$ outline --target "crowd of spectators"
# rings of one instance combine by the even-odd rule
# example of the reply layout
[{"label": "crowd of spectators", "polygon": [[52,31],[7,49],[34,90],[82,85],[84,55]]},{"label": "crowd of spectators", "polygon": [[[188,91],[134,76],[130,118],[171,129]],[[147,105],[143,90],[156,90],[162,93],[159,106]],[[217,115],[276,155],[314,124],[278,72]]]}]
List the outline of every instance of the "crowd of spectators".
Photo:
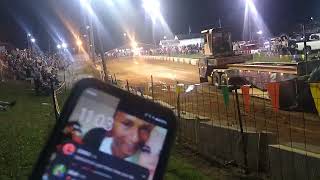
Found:
[{"label": "crowd of spectators", "polygon": [[252,53],[250,54],[262,53],[270,55],[295,55],[297,52],[294,45],[292,49],[292,43],[294,43],[294,41],[290,40],[288,36],[284,35],[283,35],[279,37],[269,38],[265,38],[253,41],[243,41],[233,42],[233,49],[236,54],[241,54],[246,53],[244,54]]},{"label": "crowd of spectators", "polygon": [[42,94],[50,94],[51,82],[55,87],[59,85],[58,74],[59,70],[64,70],[68,65],[68,61],[65,60],[62,55],[54,54],[35,54],[28,50],[21,50],[17,49],[10,52],[2,52],[0,56],[1,66],[6,68],[10,73],[14,79],[21,80],[30,80],[34,82],[35,87],[35,91],[37,95]]},{"label": "crowd of spectators", "polygon": [[199,44],[193,44],[195,45],[181,46],[173,46],[163,47],[155,49],[151,49],[148,53],[150,55],[165,55],[169,56],[176,55],[185,55],[198,54],[202,52],[203,51],[203,47]]},{"label": "crowd of spectators", "polygon": [[135,55],[164,55],[168,56],[181,55],[189,55],[198,54],[202,53],[203,49],[203,47],[199,44],[193,44],[195,45],[181,46],[170,46],[154,48],[145,48],[139,47],[134,50],[130,48],[116,49],[105,54],[107,58],[127,57],[129,57]]},{"label": "crowd of spectators", "polygon": [[[133,56],[134,54],[134,52],[130,49],[122,48],[124,49],[116,49],[106,53],[105,55],[110,58],[126,57]],[[97,58],[102,58],[100,57],[99,57]]]}]

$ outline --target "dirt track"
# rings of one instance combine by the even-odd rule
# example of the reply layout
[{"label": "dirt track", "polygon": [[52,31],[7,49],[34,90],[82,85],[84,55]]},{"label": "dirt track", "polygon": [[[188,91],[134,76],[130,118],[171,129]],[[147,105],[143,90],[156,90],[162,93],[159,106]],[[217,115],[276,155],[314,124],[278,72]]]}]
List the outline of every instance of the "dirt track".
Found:
[{"label": "dirt track", "polygon": [[[259,132],[264,131],[268,131],[273,133],[279,143],[298,148],[320,153],[320,120],[317,115],[304,113],[281,111],[275,112],[271,106],[270,101],[259,98],[251,98],[250,112],[245,112],[241,95],[240,96],[240,102],[242,118],[244,122],[245,130],[255,131]],[[197,67],[190,65],[152,60],[130,59],[121,59],[108,62],[108,71],[116,74],[117,79],[129,81],[130,86],[145,86],[150,80],[150,76],[153,75],[155,87],[154,90],[154,96],[155,98],[166,102],[174,106],[176,105],[176,93],[169,85],[175,84],[177,81],[189,84],[199,83],[199,79]],[[234,96],[230,95],[230,103],[228,107],[225,107],[221,92],[214,87],[210,87],[203,85],[196,91],[194,90],[181,96],[181,105],[182,111],[191,112],[211,119],[208,123],[213,122],[237,128],[238,124],[235,106]],[[145,94],[150,94],[150,91],[145,90]]]},{"label": "dirt track", "polygon": [[198,70],[197,66],[176,63],[152,60],[145,60],[137,58],[130,59],[128,58],[121,58],[123,59],[112,60],[108,61],[107,66],[108,70],[113,74],[116,74],[117,79],[125,80],[129,80],[130,83],[135,84],[149,82],[151,78],[152,74],[155,82],[177,83],[177,81],[185,83],[199,83],[199,79]]}]

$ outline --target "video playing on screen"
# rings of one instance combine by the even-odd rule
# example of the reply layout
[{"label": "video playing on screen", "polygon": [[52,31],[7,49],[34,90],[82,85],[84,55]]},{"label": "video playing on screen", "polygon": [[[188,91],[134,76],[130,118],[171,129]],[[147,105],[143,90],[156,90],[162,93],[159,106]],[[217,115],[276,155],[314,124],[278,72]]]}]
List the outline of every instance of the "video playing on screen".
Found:
[{"label": "video playing on screen", "polygon": [[166,129],[157,125],[151,121],[144,120],[126,112],[117,106],[121,103],[119,99],[103,92],[93,89],[88,89],[84,91],[70,117],[63,131],[63,139],[57,147],[56,153],[52,154],[49,165],[42,179],[140,179],[153,179],[154,174],[158,164],[159,158],[165,139],[167,133]]}]

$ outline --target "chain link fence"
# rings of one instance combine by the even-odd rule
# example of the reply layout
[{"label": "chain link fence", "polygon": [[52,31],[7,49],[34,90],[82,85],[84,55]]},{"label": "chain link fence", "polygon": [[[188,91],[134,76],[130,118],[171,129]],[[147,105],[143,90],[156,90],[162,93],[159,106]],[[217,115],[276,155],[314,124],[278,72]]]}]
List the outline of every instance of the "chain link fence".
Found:
[{"label": "chain link fence", "polygon": [[[206,84],[190,84],[154,82],[152,75],[149,82],[134,84],[127,80],[121,82],[114,74],[109,76],[110,83],[129,92],[160,104],[173,110],[176,114],[178,121],[177,142],[197,152],[208,160],[217,161],[225,165],[234,165],[239,167],[246,173],[256,173],[260,176],[266,176],[275,179],[315,179],[320,177],[320,119],[317,110],[320,106],[320,83],[307,83],[306,87],[312,96],[312,103],[296,110],[288,109],[283,111],[279,88],[280,84],[275,83],[270,87],[265,82],[267,89],[263,91],[250,86],[225,86],[217,87]],[[58,106],[54,107],[58,118],[59,112],[59,107],[64,101],[69,91],[64,84],[59,88],[53,91],[53,100]],[[314,111],[310,113],[308,106],[314,106]]]},{"label": "chain link fence", "polygon": [[[267,174],[273,179],[313,179],[320,177],[319,171],[320,159],[320,123],[319,114],[315,111],[310,113],[311,105],[319,108],[320,98],[320,85],[316,83],[307,83],[306,89],[313,95],[312,103],[295,110],[289,109],[283,110],[280,94],[279,83],[275,83],[264,91],[255,88],[250,86],[226,86],[216,87],[206,84],[170,84],[153,82],[153,77],[151,77],[149,82],[138,84],[132,84],[128,81],[113,80],[113,84],[132,93],[150,100],[172,109],[176,114],[178,118],[178,125],[177,142],[178,142],[198,152],[209,160],[219,161],[225,164],[233,164],[239,166],[246,172],[254,172],[260,174]],[[262,82],[268,87],[267,82]]]}]

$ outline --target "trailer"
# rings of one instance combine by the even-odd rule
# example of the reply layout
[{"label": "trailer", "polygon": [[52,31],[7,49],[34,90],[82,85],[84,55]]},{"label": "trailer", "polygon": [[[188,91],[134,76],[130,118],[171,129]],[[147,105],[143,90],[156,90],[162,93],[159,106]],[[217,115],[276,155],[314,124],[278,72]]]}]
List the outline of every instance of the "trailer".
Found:
[{"label": "trailer", "polygon": [[[245,85],[249,85],[262,91],[266,91],[268,83],[279,82],[280,84],[279,101],[280,109],[298,111],[302,110],[308,112],[316,112],[316,110],[310,90],[309,85],[309,80],[311,75],[313,80],[320,81],[320,77],[317,76],[317,71],[320,71],[320,60],[315,60],[304,62],[253,62],[252,55],[234,55],[230,47],[232,43],[231,38],[231,33],[222,29],[211,29],[209,30],[202,31],[203,37],[205,38],[204,51],[206,57],[199,60],[199,68],[200,82],[208,82],[213,85],[219,87],[226,85],[240,86]],[[224,46],[219,48],[220,45]]]}]

